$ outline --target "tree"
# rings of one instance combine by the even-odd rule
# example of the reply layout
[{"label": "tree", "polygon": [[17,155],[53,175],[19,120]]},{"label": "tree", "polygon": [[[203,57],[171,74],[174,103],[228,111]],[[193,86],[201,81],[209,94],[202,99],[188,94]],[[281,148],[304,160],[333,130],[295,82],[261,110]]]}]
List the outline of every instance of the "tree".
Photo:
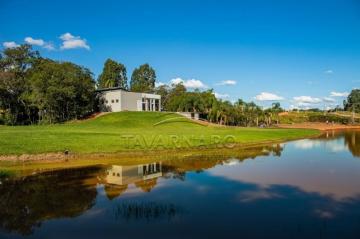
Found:
[{"label": "tree", "polygon": [[161,85],[157,87],[156,86],[154,93],[160,95],[161,97],[161,108],[164,109],[165,109],[165,106],[167,103],[169,96],[170,89],[169,86],[165,85]]},{"label": "tree", "polygon": [[347,98],[346,102],[345,100],[344,102],[344,106],[345,110],[350,111],[360,112],[360,89],[353,89]]},{"label": "tree", "polygon": [[31,93],[28,95],[33,105],[37,107],[39,114],[38,122],[50,122],[48,123],[60,122],[72,119],[77,119],[83,117],[92,112],[95,93],[95,83],[93,79],[92,74],[88,69],[81,67],[69,62],[58,62],[47,59],[39,59],[34,65],[29,73],[29,77],[31,84]]},{"label": "tree", "polygon": [[283,112],[284,111],[281,107],[280,103],[279,102],[276,102],[272,103],[272,109],[271,107],[272,116],[275,116],[276,123],[279,124],[280,119],[279,118],[279,113]]},{"label": "tree", "polygon": [[126,89],[128,88],[127,83],[127,74],[126,67],[122,64],[117,62],[110,59],[107,59],[104,65],[103,71],[100,75],[98,79],[98,84],[100,88],[104,88],[119,87]]},{"label": "tree", "polygon": [[12,125],[17,124],[27,124],[32,122],[33,110],[28,102],[29,82],[27,78],[27,75],[33,64],[39,57],[39,53],[36,51],[32,51],[31,45],[22,45],[15,48],[6,48],[0,55],[0,111],[3,111],[5,122]]},{"label": "tree", "polygon": [[144,64],[134,70],[131,77],[130,87],[131,91],[140,92],[145,92],[149,93],[154,91],[156,76],[155,70],[148,64]]}]

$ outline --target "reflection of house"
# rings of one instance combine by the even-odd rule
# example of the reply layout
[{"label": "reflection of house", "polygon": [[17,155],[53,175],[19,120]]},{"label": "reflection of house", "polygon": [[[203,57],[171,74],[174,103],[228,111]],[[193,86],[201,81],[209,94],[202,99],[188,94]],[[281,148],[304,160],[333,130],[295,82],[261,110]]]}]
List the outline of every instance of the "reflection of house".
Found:
[{"label": "reflection of house", "polygon": [[126,90],[119,87],[110,88],[102,89],[97,90],[101,100],[101,111],[117,112],[122,111],[161,111],[161,97],[160,95],[144,93],[131,92]]},{"label": "reflection of house", "polygon": [[109,168],[106,173],[106,183],[109,184],[122,185],[126,185],[146,180],[155,179],[162,176],[162,165],[158,162],[159,163],[144,164],[140,165],[128,166],[122,166],[114,165]]}]

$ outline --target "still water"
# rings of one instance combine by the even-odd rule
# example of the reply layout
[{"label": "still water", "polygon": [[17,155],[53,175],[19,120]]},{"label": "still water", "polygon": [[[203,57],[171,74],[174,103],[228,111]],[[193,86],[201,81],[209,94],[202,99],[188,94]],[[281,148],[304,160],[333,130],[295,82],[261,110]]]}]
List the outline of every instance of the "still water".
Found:
[{"label": "still water", "polygon": [[328,132],[316,139],[307,139],[286,143],[243,150],[242,154],[221,157],[217,156],[198,157],[186,156],[172,160],[161,160],[138,165],[113,165],[63,170],[35,174],[30,176],[13,179],[2,179],[0,186],[0,238],[197,238],[360,238],[360,131],[346,131],[344,132]]}]

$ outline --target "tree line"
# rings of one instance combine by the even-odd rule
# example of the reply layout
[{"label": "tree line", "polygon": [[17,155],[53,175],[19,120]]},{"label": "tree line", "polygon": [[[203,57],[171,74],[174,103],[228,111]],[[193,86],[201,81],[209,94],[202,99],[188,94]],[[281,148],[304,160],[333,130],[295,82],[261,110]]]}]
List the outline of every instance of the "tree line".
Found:
[{"label": "tree line", "polygon": [[[106,59],[102,72],[96,81],[92,72],[88,69],[70,62],[57,61],[41,57],[38,51],[33,51],[30,45],[22,45],[15,48],[4,49],[0,54],[0,124],[21,125],[62,122],[82,118],[99,111],[99,103],[96,96],[96,89],[117,87],[136,92],[156,93],[162,96],[161,106],[164,111],[179,112],[201,112],[202,118],[211,122],[224,125],[245,126],[268,126],[279,121],[279,113],[284,111],[278,102],[273,103],[271,107],[264,109],[253,102],[246,102],[240,99],[235,102],[224,101],[215,97],[213,90],[202,91],[198,90],[190,91],[181,83],[173,85],[162,85],[155,88],[156,72],[149,64],[144,64],[134,69],[129,82],[126,67],[122,64],[111,59]],[[360,90],[353,90],[344,103],[345,110],[360,112]]]},{"label": "tree line", "polygon": [[167,85],[163,85],[156,88],[154,91],[162,96],[162,106],[165,111],[180,112],[198,112],[202,114],[204,119],[210,122],[223,125],[242,126],[268,126],[275,122],[278,122],[278,113],[284,111],[278,102],[272,104],[271,108],[264,109],[253,102],[246,102],[240,99],[234,103],[216,98],[213,90],[199,91],[200,90],[188,91],[182,83],[169,86]]},{"label": "tree line", "polygon": [[134,70],[131,77],[130,87],[127,86],[127,74],[125,66],[110,59],[105,62],[103,71],[96,82],[92,72],[88,69],[70,62],[57,61],[42,57],[37,51],[32,50],[31,46],[26,44],[13,48],[7,48],[0,52],[0,124],[15,125],[23,125],[49,123],[57,123],[76,119],[80,119],[98,111],[99,107],[96,95],[96,88],[104,88],[119,87],[141,92],[154,92],[156,77],[155,70],[147,64],[142,65]]}]

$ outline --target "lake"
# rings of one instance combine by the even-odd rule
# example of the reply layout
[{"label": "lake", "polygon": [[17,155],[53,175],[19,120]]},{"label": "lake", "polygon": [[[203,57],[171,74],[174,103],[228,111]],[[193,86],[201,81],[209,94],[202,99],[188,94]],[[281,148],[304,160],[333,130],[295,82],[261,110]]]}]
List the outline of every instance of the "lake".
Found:
[{"label": "lake", "polygon": [[174,159],[167,155],[162,161],[161,156],[152,162],[134,165],[124,165],[120,164],[43,172],[11,179],[1,179],[0,190],[0,238],[198,238],[360,238],[360,131],[331,131],[313,139],[306,139],[285,143],[244,149],[241,153],[197,157],[190,155]]}]

